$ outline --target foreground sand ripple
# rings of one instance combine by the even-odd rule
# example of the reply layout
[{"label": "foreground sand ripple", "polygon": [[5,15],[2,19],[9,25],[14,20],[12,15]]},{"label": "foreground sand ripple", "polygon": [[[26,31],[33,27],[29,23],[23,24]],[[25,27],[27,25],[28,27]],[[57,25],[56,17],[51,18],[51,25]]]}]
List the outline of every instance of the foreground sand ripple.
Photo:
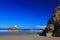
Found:
[{"label": "foreground sand ripple", "polygon": [[0,40],[60,40],[60,37],[48,37],[40,36],[36,34],[29,34],[27,35],[6,35],[0,36]]}]

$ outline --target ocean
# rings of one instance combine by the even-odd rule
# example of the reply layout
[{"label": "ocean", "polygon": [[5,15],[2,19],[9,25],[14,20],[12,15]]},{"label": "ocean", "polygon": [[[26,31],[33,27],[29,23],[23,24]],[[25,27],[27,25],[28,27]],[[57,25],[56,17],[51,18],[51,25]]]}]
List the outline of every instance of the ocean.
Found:
[{"label": "ocean", "polygon": [[36,30],[0,30],[0,35],[8,35],[14,33],[26,34],[31,33],[35,33],[33,34],[37,33],[41,33],[43,31],[39,30],[40,31]]}]

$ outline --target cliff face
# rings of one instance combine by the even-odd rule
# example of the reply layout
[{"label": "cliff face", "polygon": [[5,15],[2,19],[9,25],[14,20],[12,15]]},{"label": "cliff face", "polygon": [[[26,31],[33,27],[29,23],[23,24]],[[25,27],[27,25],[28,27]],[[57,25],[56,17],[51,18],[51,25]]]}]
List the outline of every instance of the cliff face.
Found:
[{"label": "cliff face", "polygon": [[60,6],[57,6],[54,11],[52,17],[50,18],[46,27],[43,31],[41,35],[45,35],[46,37],[46,33],[52,33],[52,36],[60,36]]}]

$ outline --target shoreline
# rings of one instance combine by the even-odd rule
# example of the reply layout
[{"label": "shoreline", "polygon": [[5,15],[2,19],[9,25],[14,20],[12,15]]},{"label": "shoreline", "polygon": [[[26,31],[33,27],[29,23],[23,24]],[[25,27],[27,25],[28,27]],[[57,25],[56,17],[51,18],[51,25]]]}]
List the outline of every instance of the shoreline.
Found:
[{"label": "shoreline", "polygon": [[28,34],[26,35],[20,34],[18,35],[0,35],[0,40],[18,40],[16,39],[21,40],[60,40],[60,37],[50,37],[40,36],[37,34]]}]

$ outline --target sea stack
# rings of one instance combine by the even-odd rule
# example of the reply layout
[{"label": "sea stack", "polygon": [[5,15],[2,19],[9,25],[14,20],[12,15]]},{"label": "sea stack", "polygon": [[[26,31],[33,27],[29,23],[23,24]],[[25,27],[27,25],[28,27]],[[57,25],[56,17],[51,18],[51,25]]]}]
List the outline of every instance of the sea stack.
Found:
[{"label": "sea stack", "polygon": [[60,38],[60,5],[55,8],[51,18],[49,19],[46,27],[41,34],[41,35],[46,36],[47,33],[52,33],[51,37],[52,36],[58,37],[59,36]]},{"label": "sea stack", "polygon": [[19,30],[20,28],[16,25],[15,25],[11,27],[10,26],[9,30]]},{"label": "sea stack", "polygon": [[9,29],[12,34],[19,34],[19,31],[17,31],[21,29],[16,25],[12,26],[9,28]]}]

